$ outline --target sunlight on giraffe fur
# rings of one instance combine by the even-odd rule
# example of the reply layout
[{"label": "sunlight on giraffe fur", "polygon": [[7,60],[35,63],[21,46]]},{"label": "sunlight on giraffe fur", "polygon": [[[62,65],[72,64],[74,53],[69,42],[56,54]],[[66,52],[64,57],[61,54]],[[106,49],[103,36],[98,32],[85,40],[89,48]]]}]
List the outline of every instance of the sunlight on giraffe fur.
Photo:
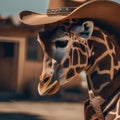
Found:
[{"label": "sunlight on giraffe fur", "polygon": [[[106,120],[110,120],[106,118],[109,117],[109,114],[105,114],[108,109],[115,104],[115,95],[119,93],[119,92],[114,95],[114,91],[117,91],[120,81],[117,86],[115,82],[113,81],[118,81],[120,69],[120,54],[118,50],[120,51],[120,46],[117,42],[117,37],[110,37],[113,36],[102,28],[98,27],[94,21],[82,21],[82,23],[80,19],[67,19],[69,20],[61,21],[59,24],[53,31],[45,32],[45,33],[41,38],[39,41],[43,49],[44,54],[43,65],[43,70],[40,79],[40,83],[39,90],[44,89],[43,94],[53,94],[57,92],[61,86],[65,84],[70,82],[77,75],[83,76],[82,77],[83,81],[81,83],[83,87],[88,87],[88,91],[90,99],[90,101],[93,101],[93,106],[92,106],[95,112],[98,113],[98,111],[102,111],[101,109],[101,105],[99,105],[94,108],[94,102],[96,105],[96,100],[103,100],[103,102],[108,102],[104,109],[107,110],[104,112],[99,114],[103,115],[101,117],[105,116]],[[114,96],[113,101],[109,98],[112,97],[108,93],[112,91],[113,90],[112,96]],[[58,83],[54,86],[54,81],[58,81]],[[113,109],[108,113],[114,113]],[[120,98],[117,97],[117,100],[120,100]],[[118,103],[117,105],[113,107],[117,107]],[[114,39],[112,38],[116,38],[116,40]],[[84,71],[86,72],[81,72]],[[108,98],[109,100],[107,101]],[[91,116],[92,117],[95,115]]]}]

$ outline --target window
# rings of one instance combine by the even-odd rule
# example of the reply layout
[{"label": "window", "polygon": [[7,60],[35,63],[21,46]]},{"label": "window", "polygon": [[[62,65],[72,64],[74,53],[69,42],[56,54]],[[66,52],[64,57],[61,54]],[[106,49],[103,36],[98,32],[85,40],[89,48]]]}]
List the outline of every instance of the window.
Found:
[{"label": "window", "polygon": [[9,58],[15,57],[14,56],[14,43],[2,42],[0,42],[0,57]]},{"label": "window", "polygon": [[41,60],[41,52],[40,54],[41,51],[40,46],[36,38],[37,37],[31,37],[33,38],[28,38],[27,43],[27,60]]}]

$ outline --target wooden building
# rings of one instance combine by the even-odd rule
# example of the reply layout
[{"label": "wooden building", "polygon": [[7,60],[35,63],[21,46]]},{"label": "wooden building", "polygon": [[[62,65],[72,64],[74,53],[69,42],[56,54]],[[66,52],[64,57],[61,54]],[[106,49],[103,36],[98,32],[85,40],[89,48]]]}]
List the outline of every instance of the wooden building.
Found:
[{"label": "wooden building", "polygon": [[[36,38],[37,33],[43,28],[41,27],[30,27],[22,24],[16,19],[12,17],[5,17],[7,18],[0,17],[0,92],[3,91],[5,91],[21,93],[26,90],[27,92],[27,87],[38,82],[38,78],[41,72],[42,66],[41,60],[42,58],[42,54],[40,46]],[[32,86],[35,91],[37,91],[37,84]]]},{"label": "wooden building", "polygon": [[[38,93],[37,88],[39,80],[39,77],[41,73],[42,69],[42,58],[43,54],[40,46],[36,38],[38,31],[44,30],[43,29],[43,27],[32,27],[21,24],[18,20],[13,18],[14,17],[8,17],[6,18],[0,17],[0,93],[7,92],[8,94],[11,93],[23,94],[28,95],[34,97],[39,97]],[[68,99],[77,100],[81,99],[81,92],[77,92],[79,89],[82,90],[82,99],[86,93],[82,87],[83,87],[82,82],[84,85],[85,81],[80,77],[76,77],[74,81],[64,87],[58,94],[60,94],[61,98]],[[73,92],[74,92],[76,93],[74,95]],[[71,99],[71,95],[73,96]],[[68,90],[68,92],[65,91]]]}]

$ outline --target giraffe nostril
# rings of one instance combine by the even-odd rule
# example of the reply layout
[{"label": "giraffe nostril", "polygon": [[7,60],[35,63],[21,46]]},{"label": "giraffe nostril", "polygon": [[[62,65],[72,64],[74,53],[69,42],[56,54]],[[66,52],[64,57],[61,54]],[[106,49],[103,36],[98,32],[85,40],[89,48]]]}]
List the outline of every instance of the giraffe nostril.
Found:
[{"label": "giraffe nostril", "polygon": [[50,80],[51,77],[49,76],[47,76],[43,79],[42,80],[40,83],[41,86],[44,86],[44,84],[49,84]]},{"label": "giraffe nostril", "polygon": [[44,80],[40,82],[41,87],[42,86],[49,81],[50,77],[45,77],[47,78],[43,79]]},{"label": "giraffe nostril", "polygon": [[43,81],[45,83],[47,83],[50,77],[46,77]]}]

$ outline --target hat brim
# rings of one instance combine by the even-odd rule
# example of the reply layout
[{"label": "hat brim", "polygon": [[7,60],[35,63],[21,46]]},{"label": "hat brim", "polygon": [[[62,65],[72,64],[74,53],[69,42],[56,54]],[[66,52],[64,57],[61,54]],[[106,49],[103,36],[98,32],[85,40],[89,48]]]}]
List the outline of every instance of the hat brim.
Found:
[{"label": "hat brim", "polygon": [[106,0],[101,0],[95,1],[97,0],[93,0],[89,2],[87,2],[81,5],[74,10],[69,14],[65,15],[55,15],[49,16],[51,15],[37,13],[29,11],[23,11],[19,13],[19,20],[23,23],[29,25],[38,25],[49,24],[66,19],[73,18],[90,18],[97,19],[110,25],[116,29],[116,30],[120,30],[120,4],[117,3],[112,1]]}]

